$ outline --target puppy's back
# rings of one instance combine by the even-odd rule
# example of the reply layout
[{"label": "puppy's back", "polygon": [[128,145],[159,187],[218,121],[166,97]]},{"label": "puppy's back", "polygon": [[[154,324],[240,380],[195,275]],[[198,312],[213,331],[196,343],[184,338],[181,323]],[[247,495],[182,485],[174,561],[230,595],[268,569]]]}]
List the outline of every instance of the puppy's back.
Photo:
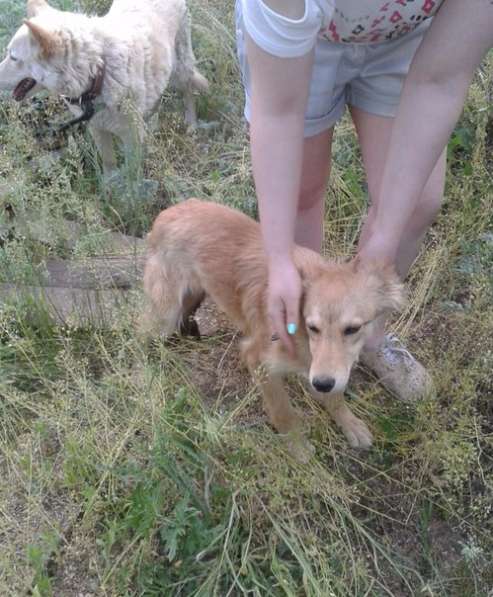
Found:
[{"label": "puppy's back", "polygon": [[267,283],[267,269],[259,226],[254,220],[236,210],[215,203],[190,199],[163,211],[157,218],[148,237],[149,257],[165,263],[181,275],[194,280],[238,324],[245,307],[244,301],[255,304],[257,309],[263,310],[264,296]]},{"label": "puppy's back", "polygon": [[255,221],[238,211],[225,206],[192,198],[164,210],[157,217],[148,236],[148,244],[151,249],[180,249],[198,258],[219,258],[226,260],[233,257],[241,247],[261,245],[259,226]]}]

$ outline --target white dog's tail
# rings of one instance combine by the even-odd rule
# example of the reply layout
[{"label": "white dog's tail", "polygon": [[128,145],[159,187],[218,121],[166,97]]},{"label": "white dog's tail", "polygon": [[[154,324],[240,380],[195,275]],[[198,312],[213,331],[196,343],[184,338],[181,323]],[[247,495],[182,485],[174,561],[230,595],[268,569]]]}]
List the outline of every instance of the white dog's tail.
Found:
[{"label": "white dog's tail", "polygon": [[191,19],[188,10],[184,15],[176,40],[176,74],[179,86],[183,89],[196,90],[194,91],[204,92],[208,90],[209,86],[207,79],[200,73],[196,67],[196,59],[192,49],[191,34]]}]

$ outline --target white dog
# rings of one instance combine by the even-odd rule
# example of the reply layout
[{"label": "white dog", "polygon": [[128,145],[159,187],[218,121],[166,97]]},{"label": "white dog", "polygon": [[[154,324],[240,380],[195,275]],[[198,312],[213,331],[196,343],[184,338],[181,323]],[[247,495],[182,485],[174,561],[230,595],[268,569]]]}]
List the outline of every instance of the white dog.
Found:
[{"label": "white dog", "polygon": [[142,143],[145,129],[144,122],[155,110],[161,97],[171,78],[184,93],[185,117],[188,124],[194,127],[196,119],[193,91],[206,91],[208,83],[195,67],[195,59],[191,45],[189,14],[184,0],[115,0],[109,12],[103,17],[94,17],[56,10],[47,4],[46,0],[27,0],[27,18],[9,43],[6,57],[0,64],[0,89],[11,90],[15,99],[19,101],[40,88],[64,96],[76,118],[72,121],[87,120],[97,146],[101,153],[105,175],[116,167],[112,135],[117,135],[127,147],[135,141]]}]

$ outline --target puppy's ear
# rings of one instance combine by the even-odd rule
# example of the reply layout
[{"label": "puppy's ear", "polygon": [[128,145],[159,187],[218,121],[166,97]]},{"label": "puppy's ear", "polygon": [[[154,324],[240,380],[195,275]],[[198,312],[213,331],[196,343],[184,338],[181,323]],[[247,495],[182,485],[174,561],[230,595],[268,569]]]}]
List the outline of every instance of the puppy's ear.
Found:
[{"label": "puppy's ear", "polygon": [[298,265],[297,269],[300,275],[302,286],[302,291],[300,299],[300,322],[303,318],[304,306],[307,291],[310,285],[310,281],[307,276],[307,270],[302,266]]},{"label": "puppy's ear", "polygon": [[294,253],[294,262],[300,276],[302,285],[302,293],[300,303],[300,309],[302,315],[307,295],[314,282],[323,272],[321,257],[316,253],[312,251],[298,247],[298,251]]},{"label": "puppy's ear", "polygon": [[27,18],[31,18],[39,14],[43,10],[49,7],[46,0],[27,0]]},{"label": "puppy's ear", "polygon": [[57,41],[55,35],[51,32],[45,29],[33,21],[25,18],[24,23],[27,26],[32,37],[39,45],[41,49],[44,58],[48,58],[54,54],[57,46]]},{"label": "puppy's ear", "polygon": [[372,288],[377,295],[377,299],[378,303],[377,308],[380,314],[396,311],[401,311],[404,307],[406,303],[406,295],[404,286],[393,266],[379,263],[368,263],[362,262],[359,258],[355,258],[351,264],[355,272],[366,276],[369,289]]}]

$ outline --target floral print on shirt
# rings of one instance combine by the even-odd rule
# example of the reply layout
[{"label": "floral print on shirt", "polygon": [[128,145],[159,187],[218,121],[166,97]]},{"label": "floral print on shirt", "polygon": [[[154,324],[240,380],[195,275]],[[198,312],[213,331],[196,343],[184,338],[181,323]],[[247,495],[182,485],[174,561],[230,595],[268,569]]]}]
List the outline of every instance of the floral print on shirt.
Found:
[{"label": "floral print on shirt", "polygon": [[[375,0],[375,10],[369,14],[363,15],[359,14],[356,18],[351,18],[343,9],[336,6],[333,16],[329,23],[320,31],[319,35],[331,42],[354,43],[379,43],[391,40],[411,31],[418,25],[435,14],[441,4],[441,0],[388,0],[384,2]],[[340,0],[339,0],[340,4],[345,4]]]}]

